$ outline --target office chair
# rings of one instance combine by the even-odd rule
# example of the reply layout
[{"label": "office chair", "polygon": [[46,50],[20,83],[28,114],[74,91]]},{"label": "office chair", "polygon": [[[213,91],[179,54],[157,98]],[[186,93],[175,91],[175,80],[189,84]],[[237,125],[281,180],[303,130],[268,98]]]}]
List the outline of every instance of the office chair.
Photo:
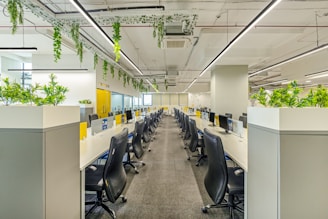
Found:
[{"label": "office chair", "polygon": [[243,123],[243,128],[247,128],[247,117],[245,116],[239,116],[239,121],[242,121]]},{"label": "office chair", "polygon": [[139,161],[131,160],[131,158],[130,154],[132,151],[135,155],[137,159],[139,159],[143,156],[144,152],[141,140],[142,138],[143,131],[144,127],[144,121],[137,121],[135,124],[135,129],[133,133],[132,143],[130,145],[128,142],[127,146],[126,155],[126,160],[123,161],[124,166],[129,165],[134,168],[135,172],[135,173],[139,173],[138,169],[137,168],[134,164],[136,163],[140,163],[140,164],[144,165],[146,164],[142,161]]},{"label": "office chair", "polygon": [[89,122],[91,126],[91,121],[94,120],[99,119],[98,114],[89,114]]},{"label": "office chair", "polygon": [[[208,157],[205,155],[204,144],[203,138],[198,138],[198,133],[195,120],[191,119],[190,118],[189,124],[189,128],[191,136],[191,140],[189,144],[189,150],[192,152],[198,151],[198,155],[188,155],[188,158],[186,159],[190,160],[191,158],[191,156],[196,157],[198,157],[198,159],[196,163],[196,167],[200,165],[200,161]],[[200,152],[199,153],[198,148],[200,148]]]},{"label": "office chair", "polygon": [[124,128],[120,133],[112,137],[110,143],[108,160],[107,158],[105,165],[92,165],[87,168],[85,172],[85,191],[94,191],[97,193],[97,197],[95,201],[89,201],[84,204],[88,205],[94,204],[86,214],[86,216],[93,211],[96,207],[101,206],[109,213],[112,218],[116,218],[115,212],[106,205],[104,204],[103,195],[103,191],[105,191],[108,200],[113,203],[121,196],[123,202],[126,202],[127,199],[121,195],[125,187],[127,180],[126,173],[122,163],[123,157],[126,151],[126,147],[128,139],[128,129]]},{"label": "office chair", "polygon": [[184,115],[184,119],[185,129],[184,140],[188,140],[191,136],[189,126],[189,116],[185,114]]},{"label": "office chair", "polygon": [[225,117],[226,115],[227,117],[232,119],[232,114],[230,113],[225,113]]},{"label": "office chair", "polygon": [[109,117],[113,116],[113,112],[108,112],[108,117]]},{"label": "office chair", "polygon": [[[220,137],[216,135],[210,133],[206,127],[204,133],[204,141],[208,154],[208,167],[206,175],[204,181],[205,187],[214,204],[210,204],[203,207],[202,210],[206,214],[210,208],[215,207],[229,207],[230,218],[234,218],[234,214],[233,210],[236,209],[242,212],[244,210],[237,205],[242,203],[238,195],[243,196],[244,192],[244,177],[243,172],[236,174],[242,169],[238,167],[227,167],[222,142]],[[228,200],[223,199],[227,193],[228,195]]]}]

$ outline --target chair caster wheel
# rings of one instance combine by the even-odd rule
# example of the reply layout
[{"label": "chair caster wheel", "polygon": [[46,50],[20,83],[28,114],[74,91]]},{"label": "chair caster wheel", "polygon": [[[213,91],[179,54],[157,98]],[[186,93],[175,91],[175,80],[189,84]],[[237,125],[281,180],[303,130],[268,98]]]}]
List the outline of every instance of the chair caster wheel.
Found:
[{"label": "chair caster wheel", "polygon": [[123,203],[127,202],[127,198],[126,197],[122,197],[122,201]]},{"label": "chair caster wheel", "polygon": [[202,207],[201,209],[203,213],[208,213],[208,211],[206,207]]},{"label": "chair caster wheel", "polygon": [[190,160],[190,157],[188,157],[187,160]]},{"label": "chair caster wheel", "polygon": [[136,172],[134,173],[139,174],[139,171],[137,170],[134,171]]},{"label": "chair caster wheel", "polygon": [[197,163],[196,162],[196,166],[199,166],[201,164]]},{"label": "chair caster wheel", "polygon": [[148,152],[151,152],[151,149],[148,149]]},{"label": "chair caster wheel", "polygon": [[144,167],[146,165],[143,161],[142,164]]}]

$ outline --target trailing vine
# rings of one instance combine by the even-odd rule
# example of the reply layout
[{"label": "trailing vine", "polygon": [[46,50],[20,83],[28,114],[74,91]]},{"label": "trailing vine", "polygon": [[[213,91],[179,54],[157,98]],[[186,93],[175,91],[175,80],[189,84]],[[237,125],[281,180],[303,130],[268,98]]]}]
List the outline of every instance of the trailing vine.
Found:
[{"label": "trailing vine", "polygon": [[107,75],[108,67],[108,63],[105,59],[103,62],[103,79],[106,80],[107,80]]},{"label": "trailing vine", "polygon": [[125,88],[127,81],[127,74],[124,70],[123,75],[123,85]]},{"label": "trailing vine", "polygon": [[60,32],[61,30],[59,26],[60,25],[56,25],[55,27],[54,25],[53,40],[53,46],[54,56],[55,62],[59,62],[58,61],[61,57],[61,50],[62,52],[61,45],[62,41],[61,32]]},{"label": "trailing vine", "polygon": [[22,0],[8,0],[7,6],[8,12],[10,15],[10,21],[12,24],[12,34],[15,34],[17,30],[17,24],[23,24],[23,13],[24,15],[23,7],[21,1]]},{"label": "trailing vine", "polygon": [[115,74],[115,69],[113,65],[110,65],[110,70],[112,77],[113,79]]},{"label": "trailing vine", "polygon": [[120,24],[119,22],[115,22],[115,24],[114,22],[112,26],[113,28],[113,33],[114,49],[114,53],[116,57],[115,56],[115,61],[118,62],[120,58],[120,46],[119,42],[121,38],[120,31]]},{"label": "trailing vine", "polygon": [[166,78],[164,82],[166,91],[168,90],[168,83]]},{"label": "trailing vine", "polygon": [[158,90],[158,85],[155,78],[153,80],[153,88],[156,90]]},{"label": "trailing vine", "polygon": [[96,53],[94,53],[94,69],[96,69],[98,62],[98,54]]},{"label": "trailing vine", "polygon": [[127,82],[129,86],[130,84],[130,80],[131,78],[128,74],[127,77]]},{"label": "trailing vine", "polygon": [[153,24],[153,38],[156,38],[157,35],[157,42],[158,48],[161,48],[162,40],[163,42],[164,30],[164,16],[163,16],[158,19],[157,24],[155,21]]},{"label": "trailing vine", "polygon": [[132,84],[135,90],[136,89],[137,91],[138,85],[137,81],[133,78],[132,79]]},{"label": "trailing vine", "polygon": [[118,72],[118,78],[120,81],[123,74],[121,69],[119,69]]},{"label": "trailing vine", "polygon": [[71,36],[75,44],[75,46],[77,50],[77,54],[79,57],[80,62],[82,63],[83,59],[83,46],[82,42],[79,41],[79,29],[80,27],[78,23],[73,23],[71,29]]}]

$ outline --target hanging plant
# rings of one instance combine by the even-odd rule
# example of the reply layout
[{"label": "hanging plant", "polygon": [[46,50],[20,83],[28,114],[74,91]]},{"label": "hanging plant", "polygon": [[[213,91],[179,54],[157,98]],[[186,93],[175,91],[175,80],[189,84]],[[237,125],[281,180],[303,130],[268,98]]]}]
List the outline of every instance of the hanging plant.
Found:
[{"label": "hanging plant", "polygon": [[[159,20],[157,24],[157,42],[158,48],[161,48],[162,43],[164,34],[164,24],[163,15]],[[153,35],[154,37],[154,32]]]},{"label": "hanging plant", "polygon": [[8,12],[10,16],[10,21],[12,24],[12,34],[15,34],[17,30],[17,24],[23,24],[23,13],[24,15],[23,7],[21,1],[22,0],[8,0],[7,7]]},{"label": "hanging plant", "polygon": [[71,29],[70,34],[71,32],[71,36],[75,44],[76,50],[77,50],[77,54],[79,57],[80,62],[82,63],[83,59],[83,46],[82,42],[79,41],[79,29],[80,27],[78,23],[73,23]]},{"label": "hanging plant", "polygon": [[114,22],[112,26],[113,28],[113,35],[114,47],[115,61],[118,62],[120,58],[120,46],[119,42],[121,38],[120,33],[120,24],[119,22],[115,22],[115,24]]},{"label": "hanging plant", "polygon": [[115,72],[114,64],[113,66],[111,63],[110,67],[110,71],[112,76],[112,78],[114,78]]},{"label": "hanging plant", "polygon": [[153,80],[153,88],[156,90],[158,90],[158,85],[155,78]]},{"label": "hanging plant", "polygon": [[143,79],[140,79],[138,86],[139,90],[139,91],[143,91],[144,90]]},{"label": "hanging plant", "polygon": [[127,75],[127,82],[129,86],[130,84],[130,79],[131,79],[130,75]]},{"label": "hanging plant", "polygon": [[108,67],[108,63],[105,59],[103,62],[103,79],[106,80],[107,80],[107,75]]},{"label": "hanging plant", "polygon": [[127,73],[125,72],[123,72],[123,86],[125,87],[126,86],[127,78]]},{"label": "hanging plant", "polygon": [[166,78],[164,82],[166,91],[168,90],[168,83]]},{"label": "hanging plant", "polygon": [[119,69],[118,72],[118,78],[120,81],[123,74],[121,69]]},{"label": "hanging plant", "polygon": [[94,53],[94,69],[96,69],[98,62],[98,57],[97,53]]},{"label": "hanging plant", "polygon": [[135,90],[136,89],[137,91],[138,85],[137,81],[133,78],[132,79],[132,84]]},{"label": "hanging plant", "polygon": [[59,26],[60,25],[56,25],[55,27],[54,25],[53,40],[53,45],[54,57],[54,61],[57,62],[58,62],[58,61],[61,57],[61,45],[62,41],[61,32],[60,32],[61,30]]},{"label": "hanging plant", "polygon": [[157,27],[157,26],[155,22],[153,22],[153,38],[156,38],[157,33],[156,35]]}]

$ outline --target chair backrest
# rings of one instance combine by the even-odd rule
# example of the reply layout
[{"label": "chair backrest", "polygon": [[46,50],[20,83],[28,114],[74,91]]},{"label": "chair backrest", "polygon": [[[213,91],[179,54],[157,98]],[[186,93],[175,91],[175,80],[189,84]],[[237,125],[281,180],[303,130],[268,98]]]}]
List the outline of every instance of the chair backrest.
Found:
[{"label": "chair backrest", "polygon": [[229,117],[227,118],[232,118],[232,114],[230,113],[225,113],[225,116]]},{"label": "chair backrest", "polygon": [[204,134],[204,141],[207,152],[208,160],[208,168],[205,177],[204,181],[205,187],[209,195],[215,204],[221,203],[224,198],[228,181],[228,175],[226,162],[222,142],[220,137],[209,132],[209,130],[205,127]]},{"label": "chair backrest", "polygon": [[238,118],[240,119],[238,120],[243,122],[243,127],[246,128],[247,128],[247,117],[245,116],[241,116]]},{"label": "chair backrest", "polygon": [[192,152],[195,152],[197,148],[198,142],[198,134],[195,120],[194,119],[190,119],[189,123],[189,127],[191,138],[189,146],[189,150]]},{"label": "chair backrest", "polygon": [[138,159],[142,157],[144,153],[144,152],[141,140],[142,140],[142,136],[145,122],[140,120],[135,123],[135,129],[132,141],[132,145],[133,151],[135,155]]},{"label": "chair backrest", "polygon": [[94,120],[98,119],[98,117],[99,119],[98,114],[89,114],[89,122],[91,125],[91,121]]},{"label": "chair backrest", "polygon": [[185,139],[189,138],[190,136],[189,121],[189,116],[185,114],[184,118],[185,126]]},{"label": "chair backrest", "polygon": [[126,153],[126,149],[128,140],[128,129],[124,128],[120,133],[116,135],[111,138],[108,157],[105,164],[104,168],[103,177],[103,186],[109,201],[113,203],[115,202],[117,198],[121,195],[125,187],[127,179],[125,170],[122,163],[124,154]]},{"label": "chair backrest", "polygon": [[148,142],[150,141],[150,137],[149,128],[150,120],[149,116],[145,116],[144,119],[144,125],[143,138],[144,142]]}]

